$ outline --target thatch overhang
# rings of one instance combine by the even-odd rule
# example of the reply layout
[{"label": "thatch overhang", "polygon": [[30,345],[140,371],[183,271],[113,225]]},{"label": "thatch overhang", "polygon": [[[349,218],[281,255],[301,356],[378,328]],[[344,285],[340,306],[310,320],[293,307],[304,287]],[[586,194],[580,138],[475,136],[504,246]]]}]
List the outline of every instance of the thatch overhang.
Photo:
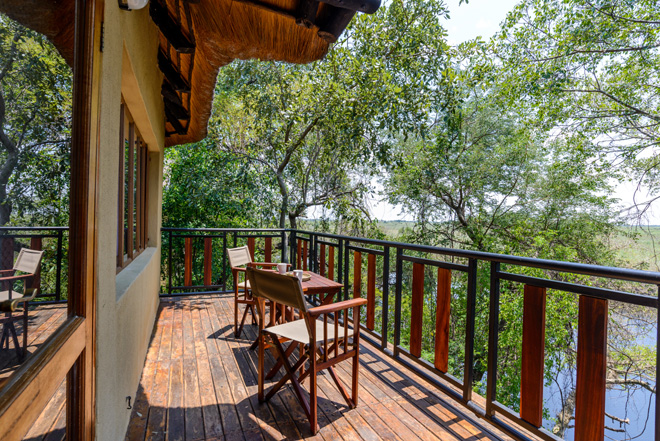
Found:
[{"label": "thatch overhang", "polygon": [[[338,38],[357,11],[375,12],[381,0],[326,0],[322,4],[315,0],[151,0],[149,6],[151,17],[160,30],[159,68],[164,74],[162,89],[166,114],[166,146],[195,142],[206,137],[218,69],[236,59],[253,59],[283,61],[293,63],[306,63],[320,59],[326,55],[330,44]],[[0,0],[0,12],[45,35],[52,41],[69,64],[73,63],[73,44],[74,0]]]}]

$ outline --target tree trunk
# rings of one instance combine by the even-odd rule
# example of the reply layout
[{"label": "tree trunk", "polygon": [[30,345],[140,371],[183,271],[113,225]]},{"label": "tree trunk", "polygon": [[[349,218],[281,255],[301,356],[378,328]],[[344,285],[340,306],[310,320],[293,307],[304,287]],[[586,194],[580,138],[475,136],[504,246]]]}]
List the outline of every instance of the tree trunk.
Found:
[{"label": "tree trunk", "polygon": [[5,161],[0,167],[0,226],[4,226],[9,222],[12,209],[12,205],[10,200],[8,200],[7,189],[9,180],[14,171],[18,163],[18,151],[15,143],[4,133],[5,111],[5,104],[4,97],[0,88],[0,145],[4,148],[7,153]]},{"label": "tree trunk", "polygon": [[284,181],[282,174],[278,172],[276,175],[278,185],[282,199],[280,209],[279,224],[279,228],[286,229],[286,215],[288,211],[288,190]]},{"label": "tree trunk", "polygon": [[295,229],[297,229],[297,215],[293,213],[289,213],[289,216],[290,228]]}]

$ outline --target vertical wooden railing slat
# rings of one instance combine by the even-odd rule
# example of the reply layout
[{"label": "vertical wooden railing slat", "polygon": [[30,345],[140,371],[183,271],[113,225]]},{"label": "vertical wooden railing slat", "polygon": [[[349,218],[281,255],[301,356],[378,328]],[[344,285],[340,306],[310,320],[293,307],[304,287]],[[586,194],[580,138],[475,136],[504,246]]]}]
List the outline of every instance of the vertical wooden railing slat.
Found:
[{"label": "vertical wooden railing slat", "polygon": [[326,247],[324,243],[321,243],[320,248],[320,268],[319,266],[320,271],[320,275],[325,277],[326,273]]},{"label": "vertical wooden railing slat", "polygon": [[304,271],[308,270],[308,243],[307,241],[303,241],[303,258],[302,265]]},{"label": "vertical wooden railing slat", "polygon": [[362,264],[362,256],[360,252],[356,251],[354,253],[354,269],[353,292],[353,298],[361,298],[361,286],[362,278],[361,274]]},{"label": "vertical wooden railing slat", "polygon": [[367,286],[367,310],[366,325],[369,330],[374,330],[375,322],[375,297],[376,275],[376,254],[368,254],[368,263]]},{"label": "vertical wooden railing slat", "polygon": [[328,253],[329,254],[328,259],[329,263],[328,264],[328,278],[332,280],[334,280],[335,260],[335,247],[330,245]]},{"label": "vertical wooden railing slat", "polygon": [[543,399],[543,380],[544,364],[545,330],[546,288],[528,285],[524,285],[523,321],[522,352],[520,406],[520,417],[524,420],[537,427],[541,427],[542,423]]},{"label": "vertical wooden railing slat", "polygon": [[264,261],[267,262],[272,262],[272,239],[271,237],[267,237],[266,239],[265,237],[264,254]]},{"label": "vertical wooden railing slat", "polygon": [[439,370],[445,374],[448,370],[449,334],[450,316],[451,284],[451,271],[443,268],[438,268],[437,294],[436,301],[436,324],[435,347],[434,366]]},{"label": "vertical wooden railing slat", "polygon": [[297,269],[300,269],[302,265],[302,240],[298,239],[297,241],[296,266]]},{"label": "vertical wooden railing slat", "polygon": [[255,261],[255,238],[253,237],[248,237],[247,242],[248,247],[252,261]]},{"label": "vertical wooden railing slat", "polygon": [[581,295],[579,301],[578,334],[575,427],[575,440],[604,440],[604,434],[606,385],[606,359],[608,301]]},{"label": "vertical wooden railing slat", "polygon": [[192,237],[185,237],[184,264],[184,286],[191,286],[192,284]]},{"label": "vertical wooden railing slat", "polygon": [[414,262],[413,267],[412,292],[410,338],[410,354],[416,357],[421,357],[422,339],[423,305],[424,289],[424,274],[425,266],[422,264]]},{"label": "vertical wooden railing slat", "polygon": [[212,238],[206,237],[204,240],[204,285],[208,286],[212,285]]},{"label": "vertical wooden railing slat", "polygon": [[[30,248],[33,250],[42,250],[42,237],[32,237],[31,239]],[[41,280],[40,275],[40,266],[35,274],[32,279],[31,288],[40,289],[40,284]],[[43,263],[43,258],[42,261]]]}]

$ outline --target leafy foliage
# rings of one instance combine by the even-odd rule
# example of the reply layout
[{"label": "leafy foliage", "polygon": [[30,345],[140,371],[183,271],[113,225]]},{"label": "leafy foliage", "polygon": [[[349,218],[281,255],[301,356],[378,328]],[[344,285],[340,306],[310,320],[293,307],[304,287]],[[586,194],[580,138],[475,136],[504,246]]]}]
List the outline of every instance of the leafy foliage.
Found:
[{"label": "leafy foliage", "polygon": [[0,148],[0,225],[25,223],[33,225],[62,225],[68,223],[69,153],[71,114],[71,71],[52,45],[42,36],[0,15]]}]

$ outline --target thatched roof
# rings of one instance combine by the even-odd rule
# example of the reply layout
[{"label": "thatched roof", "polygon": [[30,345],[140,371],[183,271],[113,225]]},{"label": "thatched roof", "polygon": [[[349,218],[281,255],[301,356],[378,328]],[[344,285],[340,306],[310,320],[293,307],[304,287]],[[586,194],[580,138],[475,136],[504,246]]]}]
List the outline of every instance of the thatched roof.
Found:
[{"label": "thatched roof", "polygon": [[[166,146],[197,141],[205,137],[218,70],[235,59],[249,59],[276,60],[294,63],[307,63],[324,57],[331,43],[339,36],[357,10],[372,12],[378,8],[380,0],[328,0],[320,4],[315,0],[150,0],[150,15],[161,31],[159,68],[165,73],[163,90],[166,112]],[[46,35],[55,45],[70,65],[73,60],[73,0],[1,0],[0,10],[21,23]]]}]

